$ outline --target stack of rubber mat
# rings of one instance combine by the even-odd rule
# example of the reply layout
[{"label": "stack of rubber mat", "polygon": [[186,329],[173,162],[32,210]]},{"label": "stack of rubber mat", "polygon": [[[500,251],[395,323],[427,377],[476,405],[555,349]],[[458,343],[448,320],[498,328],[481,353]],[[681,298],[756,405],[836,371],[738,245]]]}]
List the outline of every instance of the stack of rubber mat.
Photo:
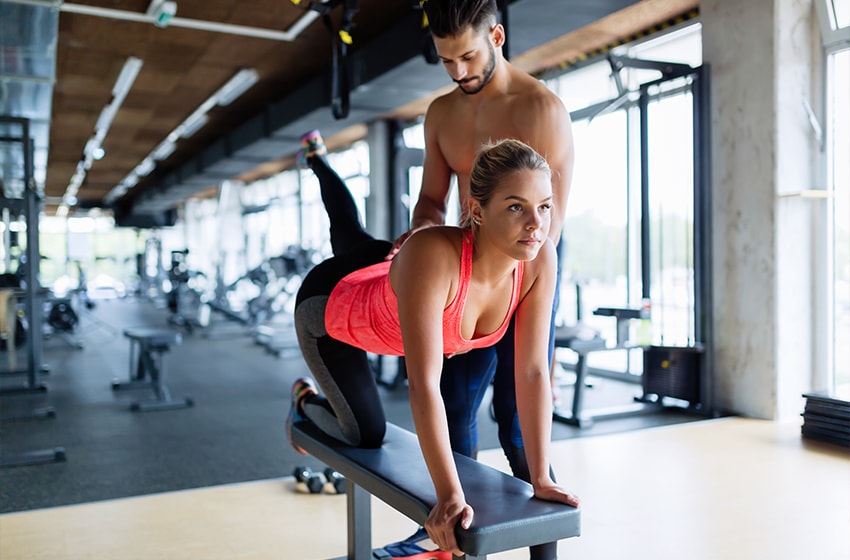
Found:
[{"label": "stack of rubber mat", "polygon": [[850,447],[850,395],[838,394],[823,392],[804,393],[803,396],[807,399],[803,414],[802,437],[808,438],[840,445],[846,447]]}]

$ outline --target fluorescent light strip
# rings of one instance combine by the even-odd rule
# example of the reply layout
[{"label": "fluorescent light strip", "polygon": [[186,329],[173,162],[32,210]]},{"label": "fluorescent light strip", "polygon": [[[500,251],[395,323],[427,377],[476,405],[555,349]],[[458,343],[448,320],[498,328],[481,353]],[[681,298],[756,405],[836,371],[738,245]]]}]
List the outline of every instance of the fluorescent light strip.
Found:
[{"label": "fluorescent light strip", "polygon": [[150,155],[151,158],[157,161],[166,160],[176,149],[176,144],[167,139],[159,144]]},{"label": "fluorescent light strip", "polygon": [[[169,27],[179,27],[268,39],[282,41],[294,41],[302,31],[321,15],[315,10],[306,11],[287,31],[282,31],[201,20],[173,17],[168,23]],[[137,12],[121,10],[63,2],[58,2],[60,11],[122,20],[156,24],[157,20],[154,16]],[[319,3],[327,3],[327,0],[319,0]]]},{"label": "fluorescent light strip", "polygon": [[224,106],[228,105],[239,97],[254,85],[259,79],[259,74],[253,69],[243,69],[238,72],[223,86],[214,94],[218,104]]},{"label": "fluorescent light strip", "polygon": [[101,158],[103,154],[102,143],[106,136],[114,117],[130,90],[140,71],[143,61],[136,57],[130,56],[125,62],[112,90],[112,98],[109,104],[104,107],[99,116],[95,126],[95,134],[87,140],[83,150],[83,156],[70,180],[63,199],[63,205],[75,205],[77,201],[76,195],[94,161]]},{"label": "fluorescent light strip", "polygon": [[113,105],[120,106],[126,96],[129,92],[142,66],[143,62],[141,59],[131,56],[126,61],[112,91],[113,97]]},{"label": "fluorescent light strip", "polygon": [[174,131],[179,138],[188,138],[195,134],[199,130],[209,121],[208,115],[204,112],[195,112],[188,118]]},{"label": "fluorescent light strip", "polygon": [[217,105],[227,106],[247,91],[259,81],[259,75],[255,69],[241,69],[229,80],[208,98],[191,114],[172,131],[167,136],[141,163],[107,194],[105,200],[109,205],[136,185],[139,177],[149,174],[153,168],[144,173],[139,172],[140,166],[143,171],[147,168],[141,166],[147,160],[162,161],[171,155],[176,149],[176,142],[183,138],[189,138],[206,125],[209,119],[207,113]]},{"label": "fluorescent light strip", "polygon": [[138,176],[145,176],[149,174],[155,167],[155,162],[150,156],[142,160],[135,168],[134,171]]}]

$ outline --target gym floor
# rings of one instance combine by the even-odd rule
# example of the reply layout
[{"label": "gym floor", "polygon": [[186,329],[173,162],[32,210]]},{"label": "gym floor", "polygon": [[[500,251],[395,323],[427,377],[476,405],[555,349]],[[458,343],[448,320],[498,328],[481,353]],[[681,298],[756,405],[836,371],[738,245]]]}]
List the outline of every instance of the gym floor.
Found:
[{"label": "gym floor", "polygon": [[[110,383],[129,376],[129,342],[121,332],[132,325],[168,328],[167,311],[145,300],[99,300],[96,309],[80,311],[80,323],[73,336],[84,346],[78,350],[56,336],[44,341],[47,393],[0,397],[4,418],[49,405],[56,410],[56,419],[0,423],[1,456],[62,445],[68,462],[0,470],[0,558],[330,558],[345,553],[344,497],[295,494],[291,475],[297,464],[322,469],[317,461],[297,455],[286,443],[283,428],[292,381],[307,371],[294,345],[278,356],[265,352],[241,327],[218,319],[208,333],[188,335],[165,356],[171,395],[192,397],[193,408],[144,413],[130,412],[129,402],[152,397],[147,389],[114,393]],[[556,473],[584,498],[584,536],[562,544],[565,558],[621,558],[645,549],[653,559],[684,553],[699,558],[765,557],[780,558],[849,558],[846,527],[850,526],[850,454],[800,442],[799,423],[788,425],[729,419],[707,421],[674,409],[650,415],[597,422],[591,429],[580,429],[558,423],[554,427]],[[589,409],[627,403],[639,387],[599,379],[586,395]],[[407,519],[375,505],[375,544],[401,539],[412,531]],[[388,419],[410,430],[412,426],[405,386],[381,390]],[[494,425],[484,409],[480,414],[481,460],[502,467]],[[741,541],[769,547],[754,554],[736,554]],[[3,387],[23,382],[19,376],[1,375]],[[784,542],[786,538],[810,547],[807,553]]]},{"label": "gym floor", "polygon": [[[80,322],[73,336],[84,346],[77,350],[55,335],[44,342],[44,362],[50,372],[42,378],[49,388],[45,394],[0,397],[3,417],[22,415],[35,408],[52,407],[57,412],[54,419],[22,422],[0,422],[1,458],[36,449],[66,448],[66,463],[0,469],[0,513],[5,513],[239,482],[271,479],[291,475],[298,464],[320,469],[323,465],[295,453],[285,440],[284,427],[293,380],[309,373],[294,342],[278,357],[263,350],[240,325],[217,318],[206,332],[183,336],[183,342],[166,353],[167,383],[174,398],[189,397],[196,403],[192,408],[139,413],[129,411],[130,402],[154,397],[149,389],[116,392],[111,389],[112,380],[128,380],[130,343],[122,334],[125,328],[141,326],[168,328],[168,312],[143,299],[99,300],[94,310],[79,310]],[[553,436],[558,439],[633,429],[664,423],[693,421],[695,416],[673,411],[649,417],[600,422],[587,431],[556,423]],[[395,389],[381,389],[388,420],[401,426],[412,429],[406,386],[402,384]],[[628,401],[639,387],[605,382],[588,391],[589,407],[601,399]],[[479,419],[482,450],[498,447],[495,425],[484,408]],[[4,387],[23,383],[22,376],[1,375],[0,382]],[[7,356],[0,352],[0,367],[5,366]],[[18,358],[25,354],[23,347],[17,351]]]},{"label": "gym floor", "polygon": [[[583,497],[582,536],[559,543],[559,556],[566,559],[697,560],[761,559],[784,560],[845,560],[850,557],[850,455],[844,449],[801,440],[798,421],[784,424],[734,417],[554,442],[554,464],[557,476]],[[72,560],[90,559],[164,559],[325,560],[346,554],[345,497],[338,495],[294,493],[292,477],[11,514],[0,516],[0,558]],[[373,499],[373,543],[393,542],[410,534],[415,527],[405,518]],[[482,453],[480,459],[498,468],[506,468],[497,450]],[[495,560],[519,560],[528,556],[520,550],[490,556]]]}]

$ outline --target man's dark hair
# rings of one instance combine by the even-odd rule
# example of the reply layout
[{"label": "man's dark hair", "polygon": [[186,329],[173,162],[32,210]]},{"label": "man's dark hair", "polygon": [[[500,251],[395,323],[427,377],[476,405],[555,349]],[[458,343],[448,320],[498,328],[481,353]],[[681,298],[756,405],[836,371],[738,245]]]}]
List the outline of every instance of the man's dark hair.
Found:
[{"label": "man's dark hair", "polygon": [[497,20],[497,7],[496,0],[426,0],[423,7],[427,16],[430,30],[435,37],[442,38],[458,36],[470,28],[480,31],[488,31]]}]

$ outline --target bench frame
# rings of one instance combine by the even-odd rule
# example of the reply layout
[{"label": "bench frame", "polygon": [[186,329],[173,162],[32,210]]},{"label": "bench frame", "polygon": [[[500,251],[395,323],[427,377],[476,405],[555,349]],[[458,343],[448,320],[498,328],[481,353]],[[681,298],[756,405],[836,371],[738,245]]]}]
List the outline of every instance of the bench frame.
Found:
[{"label": "bench frame", "polygon": [[181,333],[168,329],[139,327],[126,329],[123,335],[130,340],[130,376],[128,381],[124,382],[113,380],[112,387],[113,391],[119,391],[142,388],[152,388],[155,399],[147,401],[138,401],[131,404],[130,410],[140,412],[166,410],[190,407],[194,404],[191,398],[172,398],[166,382],[166,368],[164,354],[168,352],[172,345],[178,345],[182,343]]},{"label": "bench frame", "polygon": [[[347,560],[372,560],[370,494],[383,501],[418,524],[423,525],[436,501],[435,492],[421,453],[417,436],[393,424],[387,424],[387,433],[381,448],[375,449],[355,448],[334,440],[309,422],[296,422],[291,429],[294,443],[347,478],[348,551]],[[467,560],[485,560],[488,554],[546,543],[580,535],[580,510],[571,506],[535,499],[530,484],[465,456],[455,454],[455,460],[467,500],[476,513],[470,529],[456,528],[458,543]]]}]

